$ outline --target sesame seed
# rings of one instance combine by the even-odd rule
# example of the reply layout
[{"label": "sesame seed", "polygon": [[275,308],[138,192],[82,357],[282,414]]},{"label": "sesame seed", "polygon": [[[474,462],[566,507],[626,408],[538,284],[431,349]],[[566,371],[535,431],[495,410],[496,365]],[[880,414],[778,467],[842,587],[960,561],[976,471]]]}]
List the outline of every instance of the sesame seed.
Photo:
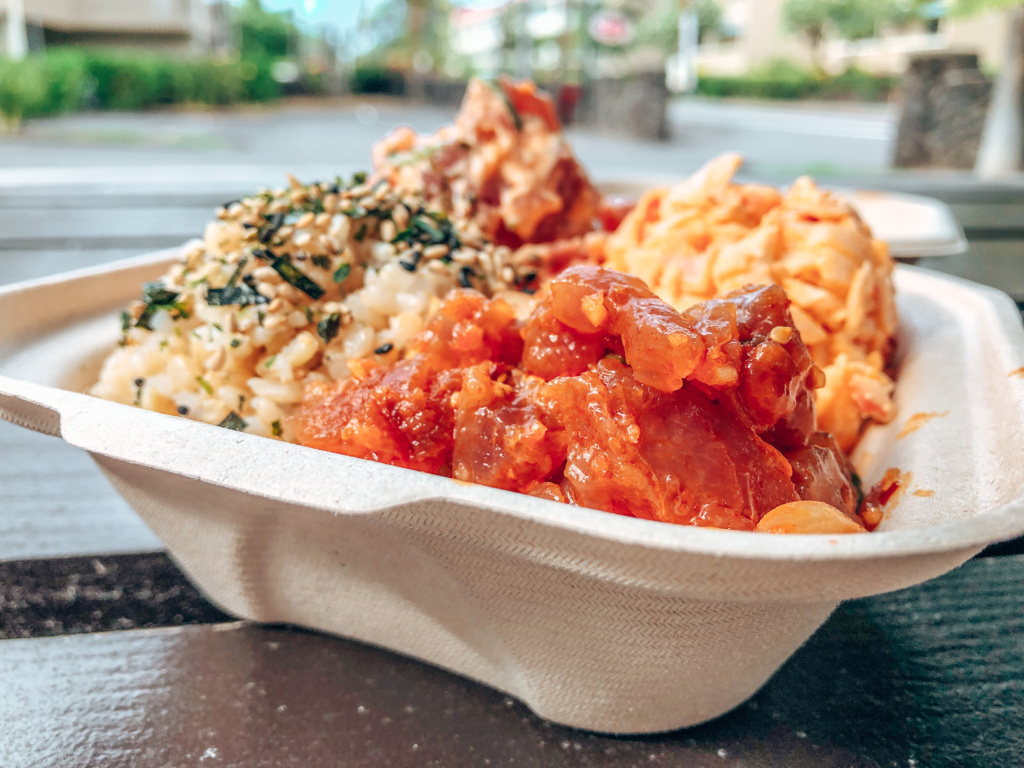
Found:
[{"label": "sesame seed", "polygon": [[258,280],[276,282],[281,280],[280,275],[270,266],[262,265],[253,270],[253,276]]},{"label": "sesame seed", "polygon": [[226,361],[226,350],[222,347],[217,347],[207,358],[204,363],[204,366],[209,370],[218,370],[222,368]]},{"label": "sesame seed", "polygon": [[388,353],[392,351],[394,347],[393,343],[388,342],[380,346],[374,350],[375,354],[379,355],[383,355]]},{"label": "sesame seed", "polygon": [[263,325],[266,329],[272,330],[286,324],[287,320],[286,318],[280,315],[271,315],[266,318]]}]

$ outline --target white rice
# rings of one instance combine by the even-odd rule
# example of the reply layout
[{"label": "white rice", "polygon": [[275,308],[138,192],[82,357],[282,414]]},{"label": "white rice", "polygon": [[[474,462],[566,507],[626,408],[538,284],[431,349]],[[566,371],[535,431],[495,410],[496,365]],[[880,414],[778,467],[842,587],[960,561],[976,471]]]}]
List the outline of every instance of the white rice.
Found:
[{"label": "white rice", "polygon": [[[286,440],[295,439],[287,419],[303,396],[306,383],[315,378],[339,379],[348,376],[350,359],[375,357],[383,361],[398,357],[450,289],[471,282],[465,270],[468,263],[473,286],[489,293],[508,287],[494,268],[494,249],[478,242],[473,249],[459,242],[444,218],[421,213],[417,200],[399,199],[385,182],[345,189],[325,183],[305,186],[290,178],[290,187],[243,200],[222,208],[205,233],[158,282],[174,299],[161,308],[136,301],[121,318],[127,327],[121,345],[109,356],[91,393],[110,400]],[[395,219],[419,218],[448,237],[443,248],[422,235],[420,244],[396,226],[389,212],[401,203],[405,207]],[[208,292],[234,285],[248,298],[221,306],[210,302]],[[278,262],[283,256],[301,275],[298,279]],[[460,246],[457,261],[450,254],[452,246]]]}]

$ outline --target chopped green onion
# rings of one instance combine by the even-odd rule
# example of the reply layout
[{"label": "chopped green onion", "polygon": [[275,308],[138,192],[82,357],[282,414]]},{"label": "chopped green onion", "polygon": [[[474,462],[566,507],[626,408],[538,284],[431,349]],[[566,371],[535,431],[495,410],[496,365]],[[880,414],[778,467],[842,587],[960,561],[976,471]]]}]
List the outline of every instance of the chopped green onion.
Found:
[{"label": "chopped green onion", "polygon": [[333,279],[336,284],[339,284],[345,281],[349,276],[351,272],[351,265],[348,263],[342,263],[335,271],[333,275]]}]

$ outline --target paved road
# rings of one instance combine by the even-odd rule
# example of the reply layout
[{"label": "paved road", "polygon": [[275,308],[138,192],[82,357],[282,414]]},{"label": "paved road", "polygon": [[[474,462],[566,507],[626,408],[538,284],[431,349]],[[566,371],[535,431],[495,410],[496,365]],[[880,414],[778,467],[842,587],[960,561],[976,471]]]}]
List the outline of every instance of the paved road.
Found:
[{"label": "paved road", "polygon": [[[405,123],[421,131],[432,130],[450,119],[451,109],[377,100],[322,104],[304,103],[221,112],[168,112],[141,114],[83,114],[28,124],[21,137],[0,139],[0,184],[35,184],[41,168],[75,168],[93,180],[115,180],[148,174],[151,179],[168,175],[171,180],[199,172],[214,176],[225,166],[270,165],[311,171],[367,167],[370,145],[393,125]],[[880,174],[887,168],[895,118],[887,107],[823,107],[728,104],[699,100],[675,101],[670,110],[673,138],[667,142],[639,142],[574,128],[568,132],[581,158],[597,177],[645,174],[685,174],[718,152],[737,150],[746,154],[750,173],[863,175]],[[235,167],[225,181],[245,175]]]}]

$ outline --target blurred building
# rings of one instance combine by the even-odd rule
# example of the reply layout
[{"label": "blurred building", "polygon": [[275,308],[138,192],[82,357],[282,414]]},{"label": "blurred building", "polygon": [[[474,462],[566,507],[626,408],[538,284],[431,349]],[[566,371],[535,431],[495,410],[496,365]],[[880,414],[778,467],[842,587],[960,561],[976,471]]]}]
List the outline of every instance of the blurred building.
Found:
[{"label": "blurred building", "polygon": [[[856,41],[826,38],[821,47],[821,62],[828,71],[839,72],[853,65],[866,70],[884,73],[899,73],[905,70],[908,58],[916,53],[935,52],[977,52],[984,67],[999,67],[1005,54],[1007,28],[1004,11],[990,11],[969,17],[947,18],[938,13],[930,22],[903,30],[882,30],[878,36]],[[716,74],[737,75],[770,61],[782,59],[811,64],[810,48],[803,38],[785,30],[782,13],[783,0],[717,0],[723,11],[723,22],[720,30],[706,37],[699,50],[698,65],[702,71]],[[945,5],[933,3],[939,11]]]},{"label": "blurred building", "polygon": [[[205,2],[201,0],[0,0],[0,22],[6,27],[11,19],[24,18],[25,36],[29,50],[40,50],[52,45],[76,45],[93,47],[134,49],[175,54],[207,54],[227,50],[232,43],[227,4],[223,2]],[[0,38],[0,47],[13,36],[4,33]]]}]

